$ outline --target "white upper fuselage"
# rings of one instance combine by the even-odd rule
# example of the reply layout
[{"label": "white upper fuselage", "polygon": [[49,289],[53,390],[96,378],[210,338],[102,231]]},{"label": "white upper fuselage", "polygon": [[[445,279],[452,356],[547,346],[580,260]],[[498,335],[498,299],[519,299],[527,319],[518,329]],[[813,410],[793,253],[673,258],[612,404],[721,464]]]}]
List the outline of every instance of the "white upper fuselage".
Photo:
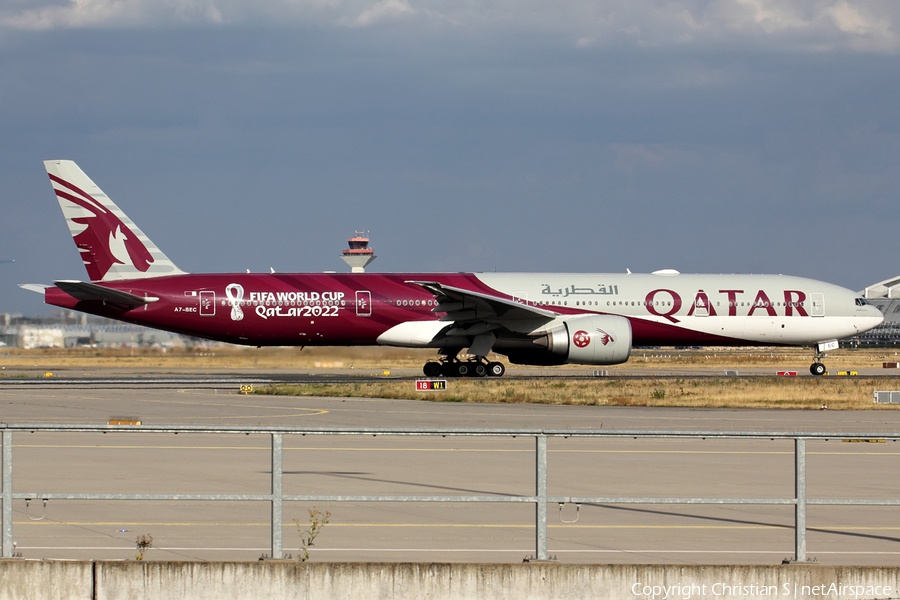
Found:
[{"label": "white upper fuselage", "polygon": [[805,278],[777,275],[611,274],[505,274],[477,273],[477,278],[490,287],[506,293],[524,303],[567,313],[575,312],[619,315],[629,318],[635,331],[635,344],[643,345],[665,343],[653,339],[659,327],[681,329],[680,343],[700,342],[707,337],[726,338],[762,345],[775,344],[802,345],[854,336],[881,323],[884,317],[876,308],[862,301],[858,293],[839,286]]}]

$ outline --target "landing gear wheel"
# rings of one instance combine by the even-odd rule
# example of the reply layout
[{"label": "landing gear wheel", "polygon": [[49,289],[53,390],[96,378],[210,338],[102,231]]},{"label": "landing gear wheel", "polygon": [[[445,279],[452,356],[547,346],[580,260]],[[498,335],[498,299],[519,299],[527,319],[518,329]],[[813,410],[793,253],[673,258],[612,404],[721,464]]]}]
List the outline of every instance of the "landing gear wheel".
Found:
[{"label": "landing gear wheel", "polygon": [[458,362],[460,363],[456,363],[456,375],[460,377],[465,377],[470,375],[470,369],[469,365],[463,362]]},{"label": "landing gear wheel", "polygon": [[441,364],[441,370],[440,375],[447,377],[454,377],[458,376],[456,369],[457,363],[451,362],[445,362]]},{"label": "landing gear wheel", "polygon": [[435,377],[440,376],[442,371],[441,364],[436,362],[429,362],[424,365],[423,372],[426,377]]},{"label": "landing gear wheel", "polygon": [[495,377],[502,377],[505,373],[505,368],[503,364],[498,362],[492,362],[488,364],[488,375]]},{"label": "landing gear wheel", "polygon": [[488,374],[488,370],[487,366],[483,363],[476,363],[473,368],[473,372],[474,376],[479,377],[484,377]]},{"label": "landing gear wheel", "polygon": [[824,364],[817,362],[811,365],[810,370],[811,374],[815,376],[823,376],[826,372],[826,368]]}]

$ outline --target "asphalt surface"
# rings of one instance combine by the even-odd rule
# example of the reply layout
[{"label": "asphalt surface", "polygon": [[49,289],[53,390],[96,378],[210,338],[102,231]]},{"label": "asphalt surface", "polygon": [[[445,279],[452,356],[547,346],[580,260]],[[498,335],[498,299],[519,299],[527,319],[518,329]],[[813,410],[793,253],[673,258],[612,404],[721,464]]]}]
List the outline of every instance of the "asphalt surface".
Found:
[{"label": "asphalt surface", "polygon": [[[138,535],[153,536],[147,560],[254,560],[269,552],[269,505],[263,502],[51,500],[44,508],[40,493],[264,494],[270,491],[270,436],[106,433],[14,433],[14,492],[35,492],[31,505],[15,500],[13,531],[18,551],[26,558],[132,559]],[[144,424],[321,427],[537,428],[739,431],[805,431],[900,433],[900,411],[842,411],[736,410],[464,404],[396,400],[249,396],[237,392],[242,375],[172,374],[164,386],[124,380],[104,386],[105,373],[92,373],[98,381],[17,385],[4,380],[0,388],[0,423],[104,424],[113,416],[138,417]],[[287,435],[284,439],[284,490],[286,494],[449,495],[534,494],[534,438],[473,438]],[[604,505],[566,506],[550,508],[549,551],[561,561],[591,563],[777,564],[794,553],[793,506]],[[553,496],[648,496],[789,498],[793,496],[793,445],[788,441],[626,439],[596,440],[552,438],[549,442],[549,494]],[[311,560],[348,560],[518,562],[535,552],[534,507],[528,504],[334,503],[316,506],[295,502],[285,504],[284,551],[295,556],[311,509],[332,513],[311,550]],[[823,564],[895,565],[900,559],[900,509],[893,507],[812,507],[808,508],[808,554]],[[900,498],[900,484],[894,476],[900,453],[896,443],[846,443],[838,440],[807,443],[809,498]],[[131,374],[132,379],[168,379],[158,373]]]},{"label": "asphalt surface", "polygon": [[[423,379],[421,368],[392,368],[386,371],[375,368],[268,369],[260,368],[238,368],[206,369],[159,367],[85,367],[55,366],[49,363],[47,356],[36,356],[34,365],[0,366],[0,386],[63,385],[80,384],[98,386],[138,385],[175,387],[185,385],[213,388],[234,385],[303,382],[328,383]],[[609,369],[601,367],[569,366],[548,368],[513,366],[503,378],[509,380],[555,379],[592,380],[598,379],[652,379],[665,378],[702,379],[727,377],[750,378],[774,376],[784,369],[775,367],[699,368],[692,366],[684,368],[636,368],[626,366]],[[857,379],[875,379],[900,378],[900,369],[870,368],[857,368],[846,361],[828,363],[829,376],[852,371]],[[812,378],[807,367],[794,370],[797,377]]]}]

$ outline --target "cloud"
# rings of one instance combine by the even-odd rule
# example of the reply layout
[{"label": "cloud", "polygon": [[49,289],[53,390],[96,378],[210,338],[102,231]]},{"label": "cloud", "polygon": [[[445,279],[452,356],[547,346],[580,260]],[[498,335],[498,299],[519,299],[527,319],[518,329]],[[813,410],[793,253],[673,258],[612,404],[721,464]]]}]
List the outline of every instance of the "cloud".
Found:
[{"label": "cloud", "polygon": [[403,16],[415,14],[417,11],[411,7],[407,0],[379,0],[374,6],[360,13],[354,21],[357,26],[365,26],[388,20],[395,20]]},{"label": "cloud", "polygon": [[725,21],[729,27],[740,29],[750,29],[757,28],[767,33],[795,29],[805,29],[809,27],[808,21],[803,14],[802,7],[796,6],[789,2],[773,2],[769,0],[735,0],[733,4],[735,11],[728,11],[728,3],[720,3],[723,13],[731,13],[731,18]]},{"label": "cloud", "polygon": [[409,31],[418,32],[423,21],[455,31],[490,33],[504,31],[559,35],[577,47],[627,43],[643,47],[735,42],[793,47],[800,50],[849,49],[900,52],[896,25],[900,20],[900,2],[890,0],[474,0],[465,3],[454,0],[180,0],[12,0],[0,8],[0,28],[35,30],[95,27],[124,28],[179,26],[186,23],[213,26],[248,22],[298,26],[365,27],[388,22],[405,24]]},{"label": "cloud", "polygon": [[618,171],[631,175],[646,171],[669,169],[697,161],[698,157],[695,152],[663,144],[615,143],[610,145],[615,154],[614,167]]},{"label": "cloud", "polygon": [[717,20],[727,29],[745,32],[759,32],[769,35],[784,37],[794,35],[799,43],[809,49],[830,49],[843,46],[864,50],[899,50],[900,44],[893,23],[900,19],[900,11],[897,3],[889,3],[882,0],[775,0],[724,0],[716,3],[715,18],[707,22],[714,27]]},{"label": "cloud", "polygon": [[842,31],[859,35],[868,35],[873,29],[872,23],[870,22],[860,13],[859,8],[846,2],[841,2],[840,4],[830,7],[827,11],[837,26]]},{"label": "cloud", "polygon": [[224,20],[215,0],[170,0],[161,2],[144,0],[71,0],[63,2],[20,2],[16,4],[23,8],[0,8],[0,27],[23,30],[73,29],[95,27],[140,28],[170,24],[203,22],[213,24],[222,24]]},{"label": "cloud", "polygon": [[898,37],[894,29],[890,16],[882,13],[872,12],[850,2],[842,1],[828,8],[826,12],[840,31],[852,36],[853,45],[865,49],[869,47],[885,50],[896,50]]}]

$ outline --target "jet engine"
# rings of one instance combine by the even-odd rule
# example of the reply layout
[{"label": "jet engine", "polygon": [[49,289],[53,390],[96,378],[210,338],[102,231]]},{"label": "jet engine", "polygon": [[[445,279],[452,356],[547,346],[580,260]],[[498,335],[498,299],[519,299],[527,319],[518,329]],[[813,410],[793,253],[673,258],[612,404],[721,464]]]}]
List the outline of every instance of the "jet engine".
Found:
[{"label": "jet engine", "polygon": [[[568,363],[592,365],[610,365],[625,363],[630,355],[632,343],[632,332],[629,320],[623,317],[606,315],[584,315],[564,320],[562,325],[551,330],[547,334],[533,341],[533,345],[543,348],[519,349],[511,349],[506,353],[510,361],[517,364],[548,365],[556,365]],[[504,352],[499,348],[495,345],[495,350]]]}]

